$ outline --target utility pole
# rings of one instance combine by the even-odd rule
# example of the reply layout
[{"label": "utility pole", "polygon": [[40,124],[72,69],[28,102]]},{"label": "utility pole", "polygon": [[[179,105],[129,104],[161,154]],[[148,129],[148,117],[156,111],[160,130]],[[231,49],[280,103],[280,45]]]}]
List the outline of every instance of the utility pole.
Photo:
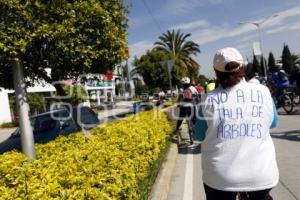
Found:
[{"label": "utility pole", "polygon": [[275,14],[274,15],[270,15],[272,16],[267,17],[260,21],[256,21],[250,22],[252,21],[244,22],[240,22],[240,24],[251,24],[256,26],[258,30],[259,45],[261,52],[262,60],[262,64],[265,78],[266,76],[267,78],[267,70],[264,60],[262,45],[261,32],[261,25],[271,18],[277,17],[279,15]]},{"label": "utility pole", "polygon": [[23,67],[20,60],[18,59],[14,61],[13,66],[13,73],[14,85],[16,100],[19,116],[19,121],[21,137],[21,144],[23,153],[28,157],[32,159],[35,159],[34,138],[32,128],[30,123],[29,114],[29,106],[27,102],[26,91],[24,76]]}]

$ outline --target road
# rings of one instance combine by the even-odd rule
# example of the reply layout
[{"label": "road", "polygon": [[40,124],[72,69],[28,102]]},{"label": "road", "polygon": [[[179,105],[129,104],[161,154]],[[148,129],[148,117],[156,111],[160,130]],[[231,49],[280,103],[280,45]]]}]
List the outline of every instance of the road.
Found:
[{"label": "road", "polygon": [[[274,199],[275,200],[300,200],[300,175],[299,171],[300,167],[300,107],[296,107],[296,112],[292,115],[284,115],[280,109],[279,124],[276,129],[272,129],[271,133],[275,146],[277,156],[277,160],[280,174],[280,180],[278,185],[273,189],[271,193]],[[188,146],[181,148],[177,157],[175,168],[172,175],[167,200],[205,200],[205,195],[202,181],[201,160],[201,146],[199,143],[198,145]],[[185,132],[186,127],[183,125],[183,132]]]},{"label": "road", "polygon": [[16,128],[10,128],[8,129],[0,129],[0,143],[8,138],[10,135],[15,129]]},{"label": "road", "polygon": [[[132,109],[133,101],[122,101],[117,103],[116,104],[116,108],[108,110],[103,110],[98,112],[98,118],[100,119],[100,123],[106,123],[123,117],[124,114],[129,113]],[[13,129],[0,129],[0,143],[7,139],[15,129],[16,128],[11,128]]]}]

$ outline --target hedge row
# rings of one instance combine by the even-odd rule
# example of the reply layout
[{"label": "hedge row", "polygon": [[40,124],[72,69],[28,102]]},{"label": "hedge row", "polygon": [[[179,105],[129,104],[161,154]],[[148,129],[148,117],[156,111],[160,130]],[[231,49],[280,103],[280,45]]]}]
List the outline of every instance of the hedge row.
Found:
[{"label": "hedge row", "polygon": [[172,130],[171,125],[167,118],[166,114],[161,112],[158,117],[156,111],[148,111],[104,126],[93,129],[89,138],[80,132],[66,137],[62,136],[46,144],[36,145],[37,160],[27,160],[25,156],[21,153],[14,151],[6,153],[0,156],[0,199],[113,199],[139,199],[139,184],[150,174],[149,170],[158,158],[161,152],[166,146]]}]

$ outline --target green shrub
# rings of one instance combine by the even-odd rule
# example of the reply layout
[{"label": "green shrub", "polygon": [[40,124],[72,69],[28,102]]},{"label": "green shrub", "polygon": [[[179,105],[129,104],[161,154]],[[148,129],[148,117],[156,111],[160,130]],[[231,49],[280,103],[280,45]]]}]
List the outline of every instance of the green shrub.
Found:
[{"label": "green shrub", "polygon": [[0,128],[13,128],[17,126],[18,125],[14,122],[5,122],[7,123],[2,123],[0,126]]},{"label": "green shrub", "polygon": [[161,115],[158,118],[156,111],[144,112],[110,124],[93,129],[90,137],[86,137],[81,133],[73,134],[67,137],[63,136],[58,137],[57,139],[46,144],[40,144],[36,145],[37,160],[27,160],[25,156],[18,152],[14,151],[6,153],[0,156],[0,198],[3,199],[140,199],[139,193],[141,189],[140,184],[144,184],[144,180],[149,178],[149,174],[153,173],[151,170],[168,143],[172,129],[165,113],[157,113]]}]

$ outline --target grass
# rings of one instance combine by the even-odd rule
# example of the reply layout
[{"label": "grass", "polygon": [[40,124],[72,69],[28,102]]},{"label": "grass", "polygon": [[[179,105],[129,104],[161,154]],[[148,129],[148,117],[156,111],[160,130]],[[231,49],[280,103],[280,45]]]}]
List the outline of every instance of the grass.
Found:
[{"label": "grass", "polygon": [[14,128],[18,125],[16,123],[12,122],[8,122],[6,123],[2,123],[0,126],[0,128]]}]

